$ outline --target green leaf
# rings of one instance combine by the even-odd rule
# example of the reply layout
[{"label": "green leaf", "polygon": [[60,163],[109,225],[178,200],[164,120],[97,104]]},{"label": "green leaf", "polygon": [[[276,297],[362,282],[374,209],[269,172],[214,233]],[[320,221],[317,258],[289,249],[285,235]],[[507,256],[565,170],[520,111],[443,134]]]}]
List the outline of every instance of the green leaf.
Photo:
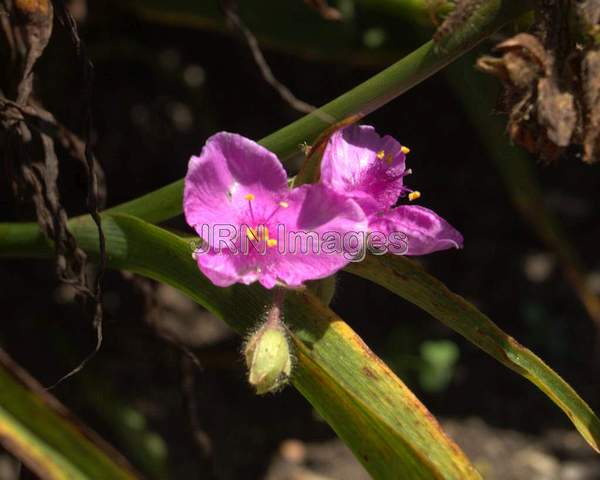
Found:
[{"label": "green leaf", "polygon": [[404,257],[388,255],[384,257],[368,256],[365,261],[351,264],[346,270],[380,285],[421,308],[454,330],[506,366],[532,382],[566,413],[580,433],[595,450],[600,452],[600,421],[591,409],[566,382],[537,356],[503,331],[485,315],[464,299],[451,291],[442,283],[430,275],[415,262]]},{"label": "green leaf", "polygon": [[20,459],[41,478],[54,480],[93,479],[131,479],[140,478],[120,455],[100,439],[96,434],[77,422],[64,407],[0,349],[0,443]]},{"label": "green leaf", "polygon": [[[297,359],[292,382],[348,445],[374,478],[447,479],[466,480],[480,478],[462,452],[443,432],[433,417],[395,374],[373,353],[347,324],[319,301],[310,291],[290,292],[286,299],[284,319],[289,328]],[[107,244],[108,260],[110,267],[129,270],[169,284],[179,289],[220,317],[240,333],[248,331],[263,317],[270,300],[270,292],[257,285],[217,288],[201,274],[191,256],[191,248],[188,241],[165,230],[126,215],[103,215]],[[24,255],[51,256],[52,252],[34,226],[0,224],[0,255]],[[92,222],[84,219],[75,219],[69,225],[81,247],[94,257],[98,251],[97,232]]]},{"label": "green leaf", "polygon": [[[285,161],[297,154],[302,153],[300,147],[304,142],[311,143],[326,129],[336,123],[346,121],[351,117],[359,119],[379,108],[432,75],[459,57],[503,25],[530,9],[530,2],[523,0],[485,0],[479,14],[464,25],[459,27],[440,44],[426,43],[399,61],[363,83],[320,108],[261,140],[261,144],[278,155],[281,160]],[[130,214],[153,223],[158,223],[180,214],[182,210],[182,200],[183,180],[179,180],[155,191],[110,209],[106,212]]]}]

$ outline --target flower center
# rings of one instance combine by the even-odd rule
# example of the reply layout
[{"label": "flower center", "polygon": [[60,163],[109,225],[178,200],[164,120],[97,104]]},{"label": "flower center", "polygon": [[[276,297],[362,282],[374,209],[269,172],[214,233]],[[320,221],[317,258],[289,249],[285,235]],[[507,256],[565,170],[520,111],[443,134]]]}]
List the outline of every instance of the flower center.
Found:
[{"label": "flower center", "polygon": [[386,163],[391,166],[393,162],[393,157],[391,153],[386,154],[384,150],[381,150],[377,152],[376,157],[380,160],[384,160],[385,158]]},{"label": "flower center", "polygon": [[[408,193],[407,197],[410,202],[417,200],[421,197],[421,192],[414,189],[414,191],[403,186],[401,192],[400,197],[404,196],[405,192]],[[385,160],[388,165],[391,166],[393,162],[393,158],[390,152],[387,153],[383,150],[379,150],[376,154],[377,159],[381,160]],[[401,146],[401,152],[406,155],[410,152],[409,148],[405,146]],[[407,169],[400,175],[403,177],[411,174],[413,170]]]},{"label": "flower center", "polygon": [[259,242],[261,241],[265,241],[268,247],[273,247],[277,245],[277,240],[275,239],[269,238],[269,231],[267,226],[261,224],[254,227],[246,227],[246,234],[247,238],[251,241],[255,241]]},{"label": "flower center", "polygon": [[267,225],[268,223],[280,208],[288,208],[289,204],[284,201],[279,202],[273,211],[268,216],[263,222],[257,222],[253,208],[252,203],[256,198],[255,194],[249,193],[243,197],[248,201],[248,207],[252,226],[246,226],[246,235],[249,240],[255,242],[265,242],[267,246],[271,248],[277,246],[277,240],[269,237],[269,230]]},{"label": "flower center", "polygon": [[[379,150],[376,154],[376,157],[380,160],[384,160],[385,158],[386,163],[391,166],[393,162],[393,157],[391,153],[387,153],[383,150]],[[406,155],[410,152],[410,148],[409,148],[405,146],[401,146],[401,152],[405,155]]]}]

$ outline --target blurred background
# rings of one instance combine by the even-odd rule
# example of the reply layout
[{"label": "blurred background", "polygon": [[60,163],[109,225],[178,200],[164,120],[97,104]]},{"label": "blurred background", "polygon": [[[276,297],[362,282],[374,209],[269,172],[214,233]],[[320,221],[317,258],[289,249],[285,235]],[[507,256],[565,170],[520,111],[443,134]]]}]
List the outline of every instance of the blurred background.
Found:
[{"label": "blurred background", "polygon": [[[473,67],[477,53],[488,52],[500,36],[482,44],[478,52],[414,88],[364,120],[411,147],[409,185],[423,193],[419,203],[436,211],[464,233],[465,250],[441,252],[419,259],[431,273],[475,305],[559,372],[596,411],[600,410],[598,324],[580,302],[581,293],[563,276],[565,266],[577,269],[588,291],[600,296],[600,211],[596,207],[600,185],[600,166],[584,165],[576,148],[568,151],[555,163],[545,166],[509,145],[501,116],[494,114],[498,85]],[[104,277],[105,328],[102,349],[82,371],[52,391],[77,415],[131,460],[148,478],[299,479],[364,479],[368,475],[292,386],[275,395],[256,397],[246,382],[240,340],[227,326],[173,289],[110,270]],[[107,206],[118,204],[183,177],[191,154],[197,154],[208,136],[224,129],[258,140],[301,116],[265,80],[243,36],[227,22],[218,2],[189,0],[122,2],[76,0],[68,2],[96,68],[93,89],[94,151],[105,172]],[[488,479],[600,479],[600,462],[554,405],[541,392],[416,307],[361,279],[341,272],[332,306],[417,394]],[[262,0],[239,3],[239,17],[258,39],[274,75],[301,100],[318,106],[340,95],[420,45],[435,30],[436,2],[344,0],[330,3],[339,14],[318,11],[319,2]],[[50,261],[4,260],[0,266],[1,346],[44,385],[50,385],[80,362],[95,346],[95,332],[70,287],[58,284]],[[72,46],[62,26],[56,25],[51,41],[37,66],[36,93],[48,110],[74,131],[81,133],[81,80]],[[85,213],[86,180],[81,166],[61,155],[61,197],[70,215]],[[6,177],[0,188],[0,221],[32,220],[34,210],[12,198]],[[0,449],[0,480],[36,478]],[[548,215],[556,220],[562,233],[557,244],[549,243],[534,218]],[[196,368],[182,349],[183,344],[198,356],[202,368]],[[577,251],[578,259],[561,254],[561,244]],[[542,202],[530,204],[530,217],[520,214],[531,197]],[[165,226],[186,230],[181,217]]]}]

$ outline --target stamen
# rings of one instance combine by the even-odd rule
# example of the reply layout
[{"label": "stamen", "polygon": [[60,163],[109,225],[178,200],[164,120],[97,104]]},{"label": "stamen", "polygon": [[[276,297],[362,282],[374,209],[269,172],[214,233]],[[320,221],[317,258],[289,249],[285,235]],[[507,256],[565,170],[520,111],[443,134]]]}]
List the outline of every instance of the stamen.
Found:
[{"label": "stamen", "polygon": [[259,241],[258,233],[257,229],[249,227],[247,227],[246,232],[247,238],[251,241]]},{"label": "stamen", "polygon": [[251,241],[255,241],[259,242],[264,240],[268,247],[273,247],[277,245],[277,240],[269,238],[269,231],[267,226],[263,225],[259,225],[256,227],[247,227],[246,232],[247,237]]},{"label": "stamen", "polygon": [[413,201],[418,199],[421,197],[421,193],[418,191],[414,191],[410,193],[409,193],[408,197],[409,201]]},{"label": "stamen", "polygon": [[391,166],[393,162],[393,157],[391,153],[388,153],[385,158],[386,163]]},{"label": "stamen", "polygon": [[265,221],[265,223],[269,222],[271,219],[279,209],[280,208],[288,208],[289,206],[288,202],[284,201],[282,201],[278,203],[278,205],[271,213],[267,218]]},{"label": "stamen", "polygon": [[402,146],[401,148],[401,152],[406,155],[406,154],[410,153],[411,149],[405,146]]},{"label": "stamen", "polygon": [[255,222],[253,208],[252,209],[252,204],[251,202],[256,198],[254,194],[250,193],[244,195],[244,197],[248,202],[249,209],[251,217],[253,223]]},{"label": "stamen", "polygon": [[377,152],[376,157],[380,160],[384,159],[385,155],[385,151],[383,150],[381,150]]}]

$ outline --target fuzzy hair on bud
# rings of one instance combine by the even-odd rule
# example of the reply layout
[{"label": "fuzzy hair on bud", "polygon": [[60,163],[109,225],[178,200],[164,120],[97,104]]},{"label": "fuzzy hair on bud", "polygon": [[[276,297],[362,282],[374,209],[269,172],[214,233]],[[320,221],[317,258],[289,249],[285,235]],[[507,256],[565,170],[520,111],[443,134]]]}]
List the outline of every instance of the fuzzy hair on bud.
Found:
[{"label": "fuzzy hair on bud", "polygon": [[248,381],[254,388],[257,394],[261,395],[281,389],[289,380],[292,368],[292,359],[287,336],[284,328],[280,325],[271,325],[267,322],[250,337],[244,348],[244,354],[248,371]]}]

